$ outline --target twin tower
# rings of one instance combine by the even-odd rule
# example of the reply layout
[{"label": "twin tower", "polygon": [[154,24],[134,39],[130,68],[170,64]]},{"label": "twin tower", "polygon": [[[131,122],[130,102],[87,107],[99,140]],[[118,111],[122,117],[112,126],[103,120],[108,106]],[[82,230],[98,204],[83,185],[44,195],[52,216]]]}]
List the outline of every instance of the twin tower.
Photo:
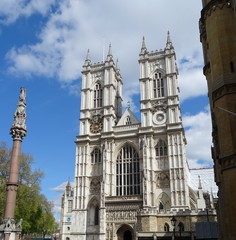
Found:
[{"label": "twin tower", "polygon": [[177,220],[176,227],[182,231],[193,231],[192,226],[201,216],[200,211],[206,207],[201,186],[198,192],[193,191],[188,184],[188,177],[189,171],[186,158],[185,146],[186,142],[181,117],[179,100],[178,71],[175,60],[175,52],[168,32],[167,42],[164,50],[148,52],[144,38],[139,56],[140,74],[140,103],[141,123],[135,116],[128,106],[122,115],[122,79],[118,63],[114,62],[110,45],[106,60],[100,63],[92,64],[88,53],[83,67],[82,78],[80,121],[80,134],[76,139],[75,185],[73,192],[69,185],[63,199],[64,204],[62,210],[62,240],[90,240],[97,239],[102,240],[125,239],[129,240],[138,239],[156,239],[159,234],[172,235],[171,217],[176,216]]}]

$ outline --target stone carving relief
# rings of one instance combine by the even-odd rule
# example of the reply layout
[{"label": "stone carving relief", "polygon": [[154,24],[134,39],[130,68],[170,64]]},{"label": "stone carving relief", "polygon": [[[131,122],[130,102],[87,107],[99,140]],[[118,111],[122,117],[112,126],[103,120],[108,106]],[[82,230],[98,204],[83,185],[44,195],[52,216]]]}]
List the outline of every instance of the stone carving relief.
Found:
[{"label": "stone carving relief", "polygon": [[132,210],[128,211],[111,211],[106,213],[106,217],[107,221],[117,221],[119,222],[134,220],[132,221],[136,220],[136,211],[131,211]]},{"label": "stone carving relief", "polygon": [[100,179],[99,177],[95,177],[93,178],[92,179],[90,185],[90,193],[96,195],[100,194],[101,184]]},{"label": "stone carving relief", "polygon": [[102,77],[102,73],[100,72],[99,72],[95,74],[95,81],[101,81]]},{"label": "stone carving relief", "polygon": [[158,69],[162,69],[163,67],[159,60],[157,60],[151,63],[150,64],[150,72],[154,72]]},{"label": "stone carving relief", "polygon": [[154,112],[161,111],[166,112],[167,108],[167,100],[158,100],[154,102],[152,102],[151,112],[152,110],[153,114]]},{"label": "stone carving relief", "polygon": [[24,220],[20,219],[20,221],[16,223],[14,219],[3,219],[0,224],[0,231],[11,232],[21,232],[22,228],[22,221]]},{"label": "stone carving relief", "polygon": [[158,174],[157,172],[156,179],[156,183],[158,188],[165,188],[170,187],[170,182],[169,173],[167,172],[159,172]]},{"label": "stone carving relief", "polygon": [[96,111],[92,111],[91,114],[90,121],[93,122],[102,122],[103,115],[103,111],[101,110],[94,110]]}]

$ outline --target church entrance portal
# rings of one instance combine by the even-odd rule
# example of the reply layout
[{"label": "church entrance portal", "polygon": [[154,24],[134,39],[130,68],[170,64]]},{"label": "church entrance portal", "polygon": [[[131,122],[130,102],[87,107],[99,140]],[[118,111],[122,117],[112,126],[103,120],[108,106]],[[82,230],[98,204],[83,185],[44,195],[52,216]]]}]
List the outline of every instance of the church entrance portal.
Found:
[{"label": "church entrance portal", "polygon": [[124,225],[118,229],[117,234],[117,239],[120,240],[134,240],[133,231],[131,227],[127,225]]},{"label": "church entrance portal", "polygon": [[124,233],[124,238],[122,239],[127,240],[132,240],[132,235],[130,231],[128,230],[127,229]]}]

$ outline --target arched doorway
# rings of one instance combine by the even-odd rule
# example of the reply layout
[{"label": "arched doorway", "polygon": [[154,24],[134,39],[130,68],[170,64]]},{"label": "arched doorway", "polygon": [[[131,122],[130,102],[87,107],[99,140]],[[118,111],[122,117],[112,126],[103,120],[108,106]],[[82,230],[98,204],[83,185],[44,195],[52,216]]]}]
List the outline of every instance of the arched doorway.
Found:
[{"label": "arched doorway", "polygon": [[132,227],[131,227],[128,225],[123,225],[118,229],[117,234],[117,240],[134,240],[134,238],[135,240],[133,231]]},{"label": "arched doorway", "polygon": [[124,232],[124,235],[123,240],[132,240],[132,236],[131,231],[127,230]]}]

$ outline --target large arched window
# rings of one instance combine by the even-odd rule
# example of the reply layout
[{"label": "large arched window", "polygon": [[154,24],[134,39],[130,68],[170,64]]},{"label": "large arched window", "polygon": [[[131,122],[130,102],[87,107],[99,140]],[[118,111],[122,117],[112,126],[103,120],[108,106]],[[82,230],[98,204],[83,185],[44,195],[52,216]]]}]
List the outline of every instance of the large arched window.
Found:
[{"label": "large arched window", "polygon": [[97,108],[102,107],[102,98],[103,100],[102,93],[102,88],[100,83],[98,83],[95,85],[94,92],[94,108]]},{"label": "large arched window", "polygon": [[117,157],[116,166],[116,194],[117,196],[128,195],[135,195],[140,194],[140,173],[139,158],[138,154],[134,148],[127,144],[120,151]]},{"label": "large arched window", "polygon": [[167,156],[167,146],[165,142],[166,141],[164,141],[161,139],[160,139],[155,148],[156,156],[157,157],[162,157]]},{"label": "large arched window", "polygon": [[92,151],[91,156],[91,162],[95,164],[96,163],[100,163],[102,158],[101,151],[97,148],[96,148]]},{"label": "large arched window", "polygon": [[154,74],[153,85],[153,97],[155,98],[164,97],[164,82],[162,74],[159,72]]}]

